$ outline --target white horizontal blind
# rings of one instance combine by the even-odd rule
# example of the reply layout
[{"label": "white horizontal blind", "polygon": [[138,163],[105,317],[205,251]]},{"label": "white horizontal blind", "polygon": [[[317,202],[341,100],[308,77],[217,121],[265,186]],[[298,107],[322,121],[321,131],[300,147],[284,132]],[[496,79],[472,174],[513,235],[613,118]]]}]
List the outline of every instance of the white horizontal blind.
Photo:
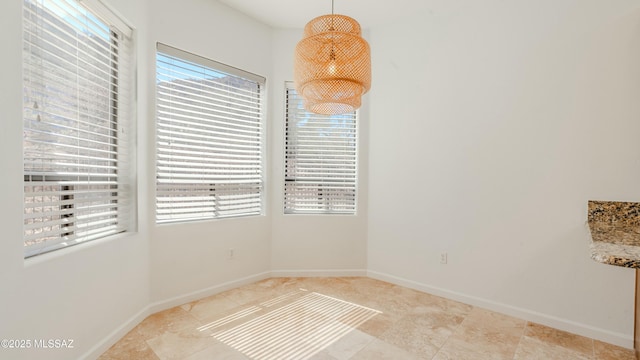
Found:
[{"label": "white horizontal blind", "polygon": [[286,92],[285,157],[285,175],[284,212],[289,214],[300,213],[356,214],[357,161],[357,129],[356,112],[338,115],[318,115],[305,110],[301,98],[296,92],[291,83],[287,83]]},{"label": "white horizontal blind", "polygon": [[100,16],[73,0],[24,0],[23,13],[23,95],[24,213],[24,235],[25,257],[31,256],[128,230],[130,226],[132,200],[130,191],[131,129],[132,68],[130,39],[122,35],[131,31],[108,26]]},{"label": "white horizontal blind", "polygon": [[263,206],[263,137],[262,130],[264,78],[158,43],[157,64],[157,150],[156,219],[158,223],[175,222],[262,214]]}]

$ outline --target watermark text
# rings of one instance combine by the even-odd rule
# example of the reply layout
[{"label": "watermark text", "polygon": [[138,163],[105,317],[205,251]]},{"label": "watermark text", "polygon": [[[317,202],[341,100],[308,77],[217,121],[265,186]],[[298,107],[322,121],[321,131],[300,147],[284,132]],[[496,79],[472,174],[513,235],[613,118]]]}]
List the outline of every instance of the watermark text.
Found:
[{"label": "watermark text", "polygon": [[5,349],[70,349],[74,348],[74,339],[2,339],[0,342],[0,348]]}]

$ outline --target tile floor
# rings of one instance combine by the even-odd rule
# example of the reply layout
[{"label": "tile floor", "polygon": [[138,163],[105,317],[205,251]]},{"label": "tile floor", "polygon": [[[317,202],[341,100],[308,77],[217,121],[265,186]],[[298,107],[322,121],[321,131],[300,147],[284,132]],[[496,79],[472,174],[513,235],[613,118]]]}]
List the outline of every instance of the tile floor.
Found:
[{"label": "tile floor", "polygon": [[348,359],[387,359],[480,360],[489,359],[636,360],[633,351],[594,340],[395,285],[367,278],[272,278],[228,291],[149,316],[101,356],[100,360],[115,359],[253,359],[259,360],[304,359],[325,360]]}]

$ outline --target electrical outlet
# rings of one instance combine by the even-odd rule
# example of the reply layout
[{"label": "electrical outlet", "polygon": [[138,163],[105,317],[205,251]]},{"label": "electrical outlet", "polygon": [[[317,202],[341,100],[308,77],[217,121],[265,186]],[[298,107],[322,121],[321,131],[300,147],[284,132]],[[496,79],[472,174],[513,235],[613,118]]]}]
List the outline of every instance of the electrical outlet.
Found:
[{"label": "electrical outlet", "polygon": [[233,248],[230,248],[228,251],[228,258],[229,260],[233,260],[235,255],[235,252]]},{"label": "electrical outlet", "polygon": [[448,256],[449,255],[445,252],[441,252],[443,253],[440,253],[440,263],[443,264],[447,264]]}]

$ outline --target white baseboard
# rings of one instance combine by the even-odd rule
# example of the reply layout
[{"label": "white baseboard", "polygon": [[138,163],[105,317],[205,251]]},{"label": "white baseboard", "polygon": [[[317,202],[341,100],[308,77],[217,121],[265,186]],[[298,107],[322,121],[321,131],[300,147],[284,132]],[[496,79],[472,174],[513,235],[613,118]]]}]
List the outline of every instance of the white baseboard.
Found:
[{"label": "white baseboard", "polygon": [[342,277],[367,276],[367,270],[280,270],[274,271],[264,272],[216,285],[208,288],[149,304],[130,318],[122,325],[93,347],[80,358],[82,359],[96,359],[149,315],[177,306],[210,296],[245,285],[255,282],[274,277]]},{"label": "white baseboard", "polygon": [[435,295],[504,314],[551,327],[561,330],[595,339],[608,343],[627,348],[633,349],[633,336],[626,334],[614,332],[588,325],[522,308],[517,307],[481,298],[436,287],[410,280],[379,272],[373,271],[368,271],[367,276],[371,278],[383,281]]},{"label": "white baseboard", "polygon": [[238,287],[269,278],[288,277],[368,277],[432,294],[522,319],[580,335],[596,339],[608,343],[631,349],[633,348],[633,336],[614,332],[529,310],[432,286],[414,281],[379,272],[360,269],[342,270],[277,270],[260,273],[217,285],[211,287],[150,304],[131,317],[81,357],[81,359],[96,359],[149,315],[180,305]]},{"label": "white baseboard", "polygon": [[123,324],[112,332],[106,337],[86,352],[80,359],[96,359],[120,339],[152,313],[148,311],[150,310],[148,305],[130,318]]},{"label": "white baseboard", "polygon": [[277,278],[280,277],[367,277],[367,270],[361,269],[341,269],[339,270],[277,270],[271,271],[271,277]]},{"label": "white baseboard", "polygon": [[271,277],[270,272],[264,272],[224,283],[211,287],[150,304],[131,317],[122,325],[111,333],[82,356],[81,359],[96,359],[148,316],[161,311],[196,300],[238,287],[269,278]]},{"label": "white baseboard", "polygon": [[151,314],[165,310],[180,305],[210,296],[245,285],[272,277],[270,272],[264,272],[216,285],[211,287],[175,297],[150,304],[149,307]]}]

